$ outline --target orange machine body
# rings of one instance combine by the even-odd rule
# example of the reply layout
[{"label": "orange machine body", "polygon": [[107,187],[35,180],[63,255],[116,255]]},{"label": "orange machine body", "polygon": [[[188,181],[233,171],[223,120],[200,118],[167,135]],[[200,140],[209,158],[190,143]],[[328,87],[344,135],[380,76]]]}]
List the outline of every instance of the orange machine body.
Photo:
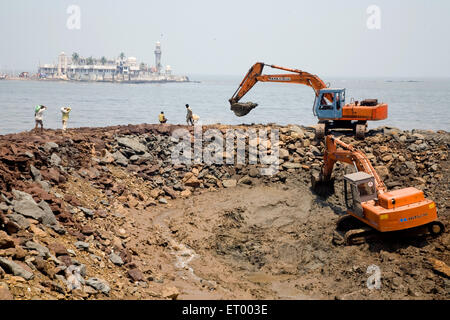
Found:
[{"label": "orange machine body", "polygon": [[[347,213],[371,226],[375,229],[382,232],[395,231],[409,229],[427,224],[438,219],[437,214],[436,206],[433,201],[426,199],[422,196],[423,200],[415,202],[412,201],[415,197],[414,195],[410,198],[404,198],[411,200],[410,204],[402,205],[398,205],[390,208],[386,208],[380,205],[380,201],[373,200],[362,203],[363,211],[363,218],[350,210],[347,210]],[[408,192],[408,189],[414,189],[417,191],[421,191],[414,188],[406,188],[404,189],[396,190],[396,192]]]},{"label": "orange machine body", "polygon": [[[338,120],[382,120],[387,119],[388,113],[388,104],[382,103],[375,106],[361,106],[353,104],[349,104],[345,105],[342,109],[342,117]],[[337,120],[336,118],[332,120]]]}]

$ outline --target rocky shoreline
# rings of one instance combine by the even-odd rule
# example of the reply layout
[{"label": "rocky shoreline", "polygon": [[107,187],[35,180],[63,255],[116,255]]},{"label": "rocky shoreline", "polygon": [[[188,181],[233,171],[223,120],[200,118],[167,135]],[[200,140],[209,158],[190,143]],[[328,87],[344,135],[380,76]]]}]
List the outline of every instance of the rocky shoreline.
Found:
[{"label": "rocky shoreline", "polygon": [[[204,193],[243,186],[270,185],[284,185],[294,180],[308,187],[311,171],[321,169],[323,142],[314,140],[314,129],[309,127],[271,125],[269,129],[278,129],[280,133],[279,152],[280,165],[277,174],[270,176],[262,176],[258,165],[172,164],[171,151],[176,142],[170,133],[179,128],[192,129],[184,126],[142,124],[138,125],[71,129],[64,135],[58,130],[47,130],[41,135],[28,132],[0,136],[0,299],[176,299],[181,293],[176,284],[176,276],[165,276],[169,281],[162,281],[164,266],[155,266],[142,258],[141,246],[137,241],[136,221],[131,218],[130,212],[150,212],[160,207],[170,207],[172,202]],[[425,196],[436,201],[439,216],[448,229],[450,216],[448,149],[450,145],[450,133],[415,130],[403,131],[393,128],[384,127],[369,131],[364,141],[355,140],[350,136],[340,136],[344,142],[353,144],[365,152],[389,189],[413,186],[424,191]],[[448,266],[450,262],[448,231],[431,244],[438,260],[429,260],[429,270],[435,272],[440,280],[426,298],[444,299],[449,296]],[[149,230],[143,250],[162,249],[172,246],[161,232],[156,230]],[[328,204],[343,209],[342,195],[336,194],[328,199]],[[245,126],[210,125],[203,128],[222,130],[251,128]],[[344,165],[338,165],[335,174],[337,178],[345,172]],[[268,128],[257,124],[254,128]]]}]

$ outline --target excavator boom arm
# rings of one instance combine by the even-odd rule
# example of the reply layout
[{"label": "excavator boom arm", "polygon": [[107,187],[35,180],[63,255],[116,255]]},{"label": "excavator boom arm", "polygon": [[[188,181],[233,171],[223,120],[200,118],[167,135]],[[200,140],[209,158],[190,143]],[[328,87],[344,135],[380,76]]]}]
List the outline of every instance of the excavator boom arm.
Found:
[{"label": "excavator boom arm", "polygon": [[264,67],[264,63],[258,62],[252,66],[244,77],[239,86],[233,95],[229,100],[230,104],[236,103],[255,85],[258,80],[256,78],[261,74]]},{"label": "excavator boom arm", "polygon": [[[263,82],[269,82],[292,83],[307,85],[313,88],[316,96],[318,96],[320,89],[326,88],[326,84],[317,76],[297,69],[286,68],[274,65],[269,65],[259,62],[253,65],[247,73],[237,89],[233,95],[229,100],[230,104],[238,103],[240,100],[258,81]],[[268,66],[272,68],[290,72],[290,74],[285,74],[263,75],[262,73],[264,66]],[[330,102],[334,101],[331,93],[326,93],[325,98]]]}]

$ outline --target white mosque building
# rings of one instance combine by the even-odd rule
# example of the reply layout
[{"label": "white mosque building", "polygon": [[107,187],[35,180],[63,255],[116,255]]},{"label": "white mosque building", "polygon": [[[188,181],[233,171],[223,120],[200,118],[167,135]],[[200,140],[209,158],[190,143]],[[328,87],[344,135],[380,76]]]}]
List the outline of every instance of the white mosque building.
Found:
[{"label": "white mosque building", "polygon": [[63,52],[59,54],[56,64],[47,64],[39,65],[38,70],[38,78],[44,79],[85,81],[126,82],[138,83],[141,82],[186,82],[190,79],[186,76],[181,76],[173,75],[171,67],[168,65],[163,69],[161,62],[161,44],[157,41],[155,51],[155,66],[150,66],[144,63],[138,64],[136,57],[126,57],[122,54],[117,59],[107,59],[103,57],[100,59],[79,57],[76,53],[69,57]]}]

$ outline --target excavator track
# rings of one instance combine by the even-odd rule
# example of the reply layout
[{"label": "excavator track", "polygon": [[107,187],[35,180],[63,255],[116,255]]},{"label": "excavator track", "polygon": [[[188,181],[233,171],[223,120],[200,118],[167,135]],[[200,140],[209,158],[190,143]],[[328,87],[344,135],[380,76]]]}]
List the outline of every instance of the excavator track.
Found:
[{"label": "excavator track", "polygon": [[368,227],[366,228],[352,229],[342,234],[338,232],[334,233],[332,241],[334,245],[345,245],[349,246],[354,245],[358,245],[368,242],[366,241],[373,238],[377,236],[377,231]]},{"label": "excavator track", "polygon": [[365,137],[366,128],[366,124],[359,124],[359,123],[355,125],[355,135],[357,139],[363,140]]},{"label": "excavator track", "polygon": [[333,241],[336,244],[354,245],[358,245],[364,243],[375,235],[377,231],[350,215],[346,214],[338,219],[336,226],[336,230],[342,233],[336,232]]},{"label": "excavator track", "polygon": [[354,229],[346,232],[344,236],[345,242],[348,245],[357,245],[365,243],[369,239],[374,238],[377,232],[377,231],[369,227],[364,227],[366,228]]},{"label": "excavator track", "polygon": [[344,244],[347,245],[357,245],[365,243],[368,239],[383,238],[387,239],[410,238],[420,237],[437,238],[446,230],[442,222],[438,220],[432,222],[424,225],[409,229],[389,232],[380,232],[366,225],[362,222],[350,215],[346,214],[338,219],[336,226],[336,230],[341,232],[335,232],[333,240],[334,243],[340,245]]},{"label": "excavator track", "polygon": [[315,139],[320,140],[324,138],[326,131],[326,124],[324,123],[318,123],[315,129]]},{"label": "excavator track", "polygon": [[336,224],[336,229],[340,231],[346,232],[352,229],[357,229],[361,228],[365,226],[365,224],[360,221],[347,213],[339,218]]}]

